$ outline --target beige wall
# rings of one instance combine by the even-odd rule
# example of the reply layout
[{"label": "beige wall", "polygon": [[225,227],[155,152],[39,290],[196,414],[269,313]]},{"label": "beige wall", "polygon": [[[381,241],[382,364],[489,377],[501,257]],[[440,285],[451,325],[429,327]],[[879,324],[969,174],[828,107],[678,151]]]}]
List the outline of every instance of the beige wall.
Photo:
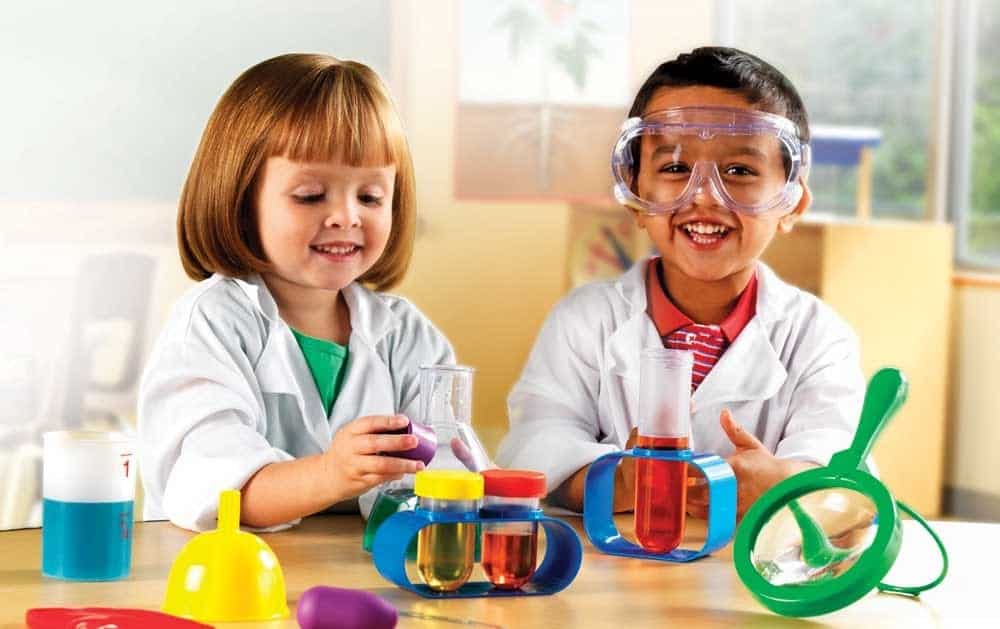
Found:
[{"label": "beige wall", "polygon": [[997,463],[997,451],[1000,446],[1000,402],[998,396],[1000,381],[1000,293],[1000,282],[992,282],[958,285],[955,292],[952,337],[954,350],[951,384],[951,415],[946,482],[949,507],[964,517],[1000,519],[1000,475]]}]

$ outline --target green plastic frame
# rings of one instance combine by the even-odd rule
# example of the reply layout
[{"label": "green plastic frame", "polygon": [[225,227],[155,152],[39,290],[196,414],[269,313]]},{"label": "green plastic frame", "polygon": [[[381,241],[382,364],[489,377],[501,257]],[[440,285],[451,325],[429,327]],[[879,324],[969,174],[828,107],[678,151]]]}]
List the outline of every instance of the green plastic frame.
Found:
[{"label": "green plastic frame", "polygon": [[[788,616],[814,616],[838,610],[856,601],[874,589],[915,596],[941,583],[948,571],[948,555],[941,540],[921,516],[902,502],[898,503],[880,481],[867,472],[865,461],[878,436],[908,396],[908,383],[902,372],[894,368],[882,368],[869,380],[859,424],[850,447],[833,455],[827,467],[808,470],[788,478],[774,486],[750,507],[738,528],[734,542],[734,562],[738,575],[758,601],[776,613]],[[825,489],[847,489],[861,494],[874,501],[878,520],[875,538],[850,569],[829,581],[778,586],[771,583],[759,574],[750,558],[759,533],[777,511],[803,495]],[[935,581],[919,586],[895,586],[881,583],[898,556],[902,538],[899,509],[907,513],[925,529],[936,544],[942,556],[942,569]]]},{"label": "green plastic frame", "polygon": [[[773,488],[750,508],[736,534],[733,554],[738,575],[759,601],[774,612],[788,616],[813,616],[832,612],[856,601],[878,586],[893,564],[898,554],[901,543],[900,521],[896,503],[883,484],[867,473],[857,470],[844,474],[836,473],[826,467],[807,471],[787,479]],[[750,559],[754,543],[761,530],[775,513],[793,500],[806,494],[825,489],[847,489],[863,494],[874,502],[878,516],[878,527],[873,541],[848,571],[828,581],[790,586],[780,586],[772,584],[759,574]]]}]

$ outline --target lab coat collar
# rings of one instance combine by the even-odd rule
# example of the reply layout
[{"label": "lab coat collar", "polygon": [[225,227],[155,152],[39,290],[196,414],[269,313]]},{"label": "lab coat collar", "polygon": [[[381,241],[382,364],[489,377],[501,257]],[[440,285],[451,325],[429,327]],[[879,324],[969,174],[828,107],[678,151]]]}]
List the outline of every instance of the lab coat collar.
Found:
[{"label": "lab coat collar", "polygon": [[362,383],[379,361],[375,347],[396,322],[397,317],[378,295],[355,282],[344,288],[343,293],[350,313],[352,329],[345,377],[341,391],[328,416],[313,382],[313,377],[302,353],[288,326],[279,315],[276,303],[260,275],[252,275],[235,281],[261,313],[273,323],[271,334],[276,337],[265,345],[264,352],[268,356],[259,358],[257,372],[262,389],[268,392],[290,394],[298,401],[308,436],[317,452],[326,450],[332,436],[330,418],[336,418],[343,414],[344,392],[350,388],[353,392],[351,401],[360,408],[392,409],[392,401],[383,399],[384,391],[378,387],[366,387]]},{"label": "lab coat collar", "polygon": [[[788,376],[770,339],[770,331],[775,323],[785,317],[791,291],[765,264],[758,262],[758,290],[755,316],[724,354],[694,394],[695,406],[706,406],[730,402],[771,398]],[[647,302],[644,279],[647,260],[639,261],[615,282],[615,289],[628,304],[628,317],[612,334],[608,341],[606,358],[614,373],[632,382],[638,395],[639,369],[641,352],[643,348],[662,346],[662,341],[646,311]]]},{"label": "lab coat collar", "polygon": [[[372,348],[386,335],[396,322],[396,316],[389,307],[370,290],[356,282],[353,282],[342,290],[350,315],[352,335],[357,334],[366,345]],[[260,275],[252,274],[243,279],[234,279],[239,286],[265,317],[272,321],[278,321],[280,317],[276,303],[265,283]]]}]

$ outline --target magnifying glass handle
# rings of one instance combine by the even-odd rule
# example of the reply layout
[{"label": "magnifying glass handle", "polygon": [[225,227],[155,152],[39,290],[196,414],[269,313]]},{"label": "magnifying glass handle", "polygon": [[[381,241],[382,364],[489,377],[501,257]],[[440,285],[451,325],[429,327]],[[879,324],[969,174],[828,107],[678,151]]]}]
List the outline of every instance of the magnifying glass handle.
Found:
[{"label": "magnifying glass handle", "polygon": [[908,394],[908,383],[902,372],[895,368],[883,368],[872,377],[867,388],[860,420],[852,443],[849,449],[836,453],[831,459],[829,467],[836,470],[845,471],[855,470],[866,459],[878,436],[905,401]]}]

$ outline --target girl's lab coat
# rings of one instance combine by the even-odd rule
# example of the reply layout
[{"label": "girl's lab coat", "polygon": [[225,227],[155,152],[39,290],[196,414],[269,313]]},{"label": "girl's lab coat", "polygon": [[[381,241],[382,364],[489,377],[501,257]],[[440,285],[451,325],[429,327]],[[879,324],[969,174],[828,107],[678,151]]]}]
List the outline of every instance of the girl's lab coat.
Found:
[{"label": "girl's lab coat", "polygon": [[[735,419],[778,456],[826,464],[832,453],[849,446],[860,414],[865,388],[855,333],[828,307],[813,296],[781,281],[767,266],[759,262],[756,316],[749,322],[693,395],[691,448],[727,456],[735,450],[718,423],[723,407],[730,408]],[[641,261],[616,280],[591,284],[577,289],[558,304],[545,322],[520,378],[508,398],[510,430],[500,446],[496,461],[503,466],[534,469],[546,473],[550,491],[601,455],[623,448],[638,418],[640,352],[644,347],[662,347],[662,342],[646,310],[645,261]]]},{"label": "girl's lab coat", "polygon": [[[168,518],[177,525],[194,530],[214,529],[220,489],[240,489],[263,465],[327,451],[334,433],[348,422],[365,415],[402,413],[416,419],[419,365],[454,362],[454,353],[447,339],[412,304],[401,298],[371,291],[355,283],[343,289],[352,325],[345,377],[328,419],[302,352],[263,281],[257,276],[246,281],[215,275],[192,288],[174,308],[144,371],[139,397],[139,455],[145,495],[144,516],[148,519]],[[358,500],[366,514],[375,496],[372,491]]]}]

